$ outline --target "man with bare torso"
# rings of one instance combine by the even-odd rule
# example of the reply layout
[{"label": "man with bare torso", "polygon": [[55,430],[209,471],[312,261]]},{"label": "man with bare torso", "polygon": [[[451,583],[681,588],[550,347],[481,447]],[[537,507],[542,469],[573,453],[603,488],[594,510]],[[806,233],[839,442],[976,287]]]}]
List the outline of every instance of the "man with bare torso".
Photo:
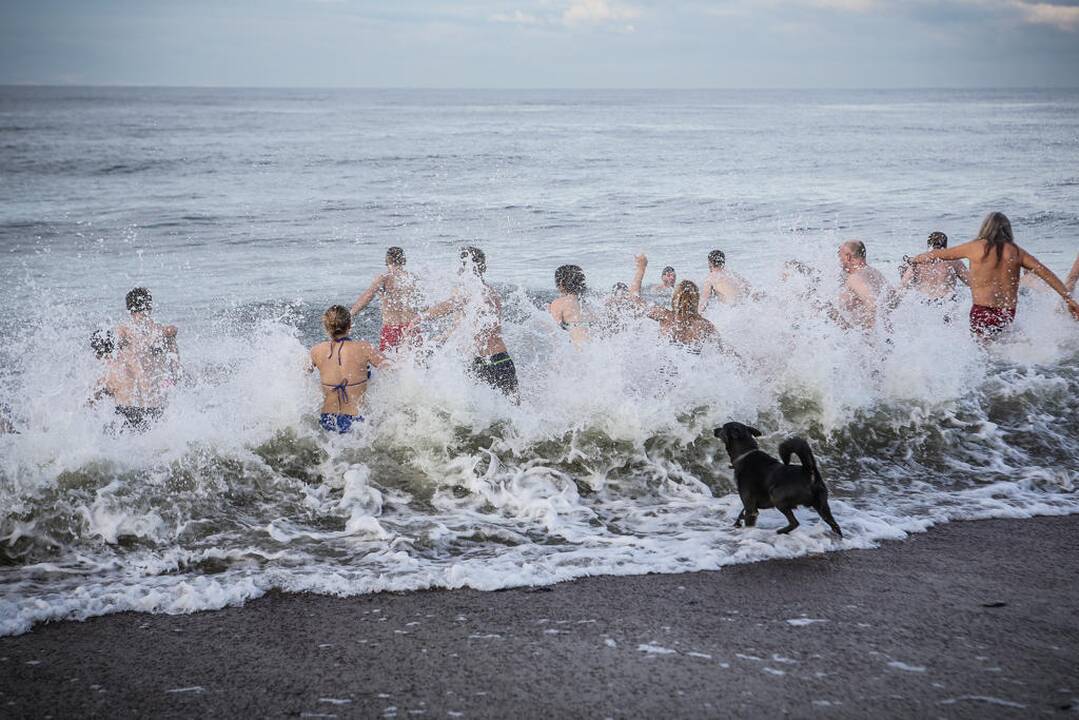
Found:
[{"label": "man with bare torso", "polygon": [[416,316],[417,292],[415,276],[405,270],[406,258],[403,249],[398,247],[390,247],[386,254],[386,271],[377,276],[366,291],[360,296],[351,308],[351,315],[355,316],[365,308],[377,294],[380,298],[382,321],[379,344],[379,352],[385,352],[412,343],[417,337],[415,330],[408,330]]},{"label": "man with bare torso", "polygon": [[1021,269],[1026,269],[1040,278],[1064,299],[1071,314],[1079,320],[1079,307],[1059,278],[1032,255],[1015,244],[1011,225],[1004,213],[992,212],[985,218],[976,239],[951,249],[934,250],[921,254],[910,260],[915,264],[943,260],[947,261],[965,259],[970,261],[970,281],[973,303],[970,313],[971,332],[983,340],[993,338],[1009,328],[1015,318]]},{"label": "man with bare torso", "polygon": [[419,323],[455,314],[457,318],[457,326],[467,323],[473,335],[472,344],[474,357],[470,370],[475,377],[510,397],[514,402],[518,402],[518,381],[515,366],[502,337],[502,305],[500,295],[485,281],[486,257],[481,249],[467,246],[460,253],[462,282],[450,298],[418,314],[410,327],[417,327]]},{"label": "man with bare torso", "polygon": [[[955,299],[958,281],[969,286],[970,282],[969,273],[964,262],[960,260],[949,261],[937,260],[926,263],[910,263],[907,257],[907,263],[901,276],[900,291],[903,292],[912,287],[930,301],[945,301]],[[947,249],[948,237],[943,232],[934,232],[929,235],[927,243],[929,251]]]},{"label": "man with bare torso", "polygon": [[707,259],[709,274],[701,284],[699,312],[703,313],[710,299],[713,295],[726,304],[734,304],[747,297],[751,290],[748,282],[743,278],[726,267],[725,254],[720,250],[713,250],[709,254]]},{"label": "man with bare torso", "polygon": [[842,288],[837,299],[837,304],[852,325],[868,330],[875,328],[879,311],[889,303],[893,294],[893,289],[880,272],[868,264],[865,244],[861,241],[849,241],[841,245],[838,254],[840,264],[844,274]]},{"label": "man with bare torso", "polygon": [[124,429],[141,431],[145,430],[162,415],[169,391],[177,384],[181,371],[176,341],[177,331],[176,326],[159,324],[151,316],[153,302],[149,289],[138,287],[129,292],[126,297],[126,305],[130,315],[129,320],[115,328],[115,354],[110,364],[109,375],[116,374],[110,382],[110,393],[116,404],[116,413],[124,419]]}]

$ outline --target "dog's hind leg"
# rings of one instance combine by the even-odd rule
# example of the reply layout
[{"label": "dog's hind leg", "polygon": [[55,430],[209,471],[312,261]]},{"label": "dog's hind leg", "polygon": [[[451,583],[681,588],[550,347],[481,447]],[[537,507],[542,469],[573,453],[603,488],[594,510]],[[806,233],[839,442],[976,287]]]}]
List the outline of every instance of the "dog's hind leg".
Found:
[{"label": "dog's hind leg", "polygon": [[798,527],[799,523],[792,509],[786,508],[777,508],[781,511],[788,521],[788,525],[785,527],[778,530],[776,534],[785,534],[789,533]]},{"label": "dog's hind leg", "polygon": [[838,537],[842,538],[843,534],[839,526],[832,515],[827,499],[826,498],[821,500],[821,501],[816,509],[823,520],[828,524]]},{"label": "dog's hind leg", "polygon": [[739,514],[734,524],[734,527],[739,528],[742,526],[742,522],[745,515],[745,510],[744,508]]}]

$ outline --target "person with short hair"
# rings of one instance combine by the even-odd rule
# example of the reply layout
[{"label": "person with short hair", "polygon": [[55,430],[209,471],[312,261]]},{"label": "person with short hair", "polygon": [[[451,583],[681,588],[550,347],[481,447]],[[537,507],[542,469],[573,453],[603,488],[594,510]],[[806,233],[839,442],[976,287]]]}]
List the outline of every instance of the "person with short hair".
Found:
[{"label": "person with short hair", "polygon": [[515,402],[519,401],[517,376],[515,366],[502,337],[502,304],[499,293],[486,282],[487,261],[483,251],[473,246],[467,246],[460,251],[460,271],[464,281],[459,285],[450,298],[419,313],[413,321],[414,325],[454,314],[461,320],[467,311],[475,314],[471,317],[476,323],[472,340],[475,355],[470,370],[472,375],[492,387],[502,392]]},{"label": "person with short hair", "polygon": [[711,297],[715,296],[723,303],[732,304],[740,301],[750,294],[751,288],[748,282],[740,276],[727,268],[725,255],[723,251],[717,249],[710,252],[707,257],[708,275],[701,285],[701,297],[699,311],[703,313]]},{"label": "person with short hair", "polygon": [[115,412],[123,418],[123,430],[146,431],[163,413],[169,392],[177,383],[182,371],[176,339],[178,333],[176,326],[159,324],[152,318],[153,300],[150,291],[144,287],[136,287],[127,294],[125,301],[129,314],[128,321],[118,326],[114,332],[116,369],[122,379],[113,388],[113,398],[116,404]]},{"label": "person with short hair", "polygon": [[1021,269],[1027,269],[1042,280],[1062,297],[1074,318],[1079,319],[1079,307],[1064,283],[1035,257],[1016,244],[1010,220],[1002,212],[991,212],[985,218],[975,239],[953,248],[928,251],[910,259],[914,264],[965,259],[970,262],[970,284],[973,300],[970,315],[970,330],[979,340],[986,341],[996,338],[1011,326],[1016,315],[1019,291]]},{"label": "person with short hair", "polygon": [[[649,308],[646,313],[648,317],[660,323],[660,332],[672,343],[683,347],[693,353],[700,353],[705,344],[710,341],[718,344],[719,337],[714,325],[700,314],[700,291],[692,281],[684,280],[677,285],[673,294],[670,310],[657,305]],[[647,257],[642,254],[635,257],[636,269],[634,279],[629,288],[630,296],[640,301],[641,287],[648,263]]]},{"label": "person with short hair", "polygon": [[380,352],[386,352],[415,343],[419,336],[415,330],[409,331],[409,326],[416,317],[418,300],[416,277],[404,269],[407,261],[403,248],[398,247],[389,247],[385,257],[386,271],[379,274],[352,306],[350,315],[354,316],[361,312],[377,295],[380,299],[382,325],[380,330],[379,347]]},{"label": "person with short hair", "polygon": [[115,345],[112,333],[107,330],[96,330],[91,334],[90,345],[97,360],[101,361],[104,369],[96,384],[90,403],[93,404],[107,397],[113,397],[124,394],[125,390],[129,383],[128,376],[122,365],[115,357]]},{"label": "person with short hair", "polygon": [[567,331],[573,344],[579,348],[589,339],[589,321],[582,310],[581,302],[587,289],[584,271],[578,265],[563,265],[556,269],[554,278],[556,288],[560,294],[548,307],[549,313],[562,330]]},{"label": "person with short hair", "polygon": [[[916,264],[909,262],[909,258],[904,258],[905,262],[901,273],[900,294],[911,288],[915,289],[929,301],[939,302],[954,300],[957,294],[957,286],[959,282],[969,286],[969,273],[965,264],[961,260],[949,261],[938,260],[927,263]],[[928,251],[947,249],[948,239],[944,232],[935,231],[928,236],[927,245]]]},{"label": "person with short hair", "polygon": [[318,370],[324,398],[320,413],[320,426],[326,431],[341,434],[348,433],[354,424],[364,422],[360,410],[366,392],[371,367],[380,367],[384,361],[382,354],[366,341],[356,341],[349,337],[352,321],[349,309],[341,305],[333,305],[325,311],[322,320],[328,339],[313,346],[309,354],[312,370]]},{"label": "person with short hair", "polygon": [[840,265],[844,274],[841,290],[837,299],[837,305],[843,310],[851,324],[864,330],[870,330],[875,327],[880,310],[891,302],[894,291],[881,272],[868,264],[866,247],[863,241],[848,241],[841,245],[838,252]]},{"label": "person with short hair", "polygon": [[677,280],[676,272],[674,267],[668,265],[662,269],[660,277],[660,282],[652,286],[649,290],[650,294],[664,295],[673,293],[675,289]]}]

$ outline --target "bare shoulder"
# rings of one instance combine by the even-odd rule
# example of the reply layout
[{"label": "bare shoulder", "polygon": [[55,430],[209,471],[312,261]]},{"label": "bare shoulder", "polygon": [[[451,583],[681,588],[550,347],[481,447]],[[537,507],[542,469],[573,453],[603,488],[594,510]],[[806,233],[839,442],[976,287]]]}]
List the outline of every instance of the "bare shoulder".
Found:
[{"label": "bare shoulder", "polygon": [[324,341],[317,344],[310,349],[309,354],[312,364],[318,366],[320,362],[326,356],[329,346],[329,342]]}]

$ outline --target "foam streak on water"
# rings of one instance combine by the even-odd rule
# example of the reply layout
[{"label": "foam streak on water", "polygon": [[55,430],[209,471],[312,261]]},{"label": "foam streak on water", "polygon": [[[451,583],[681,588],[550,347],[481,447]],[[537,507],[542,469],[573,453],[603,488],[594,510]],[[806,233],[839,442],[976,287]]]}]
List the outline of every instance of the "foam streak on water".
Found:
[{"label": "foam streak on water", "polygon": [[[595,575],[690,571],[874,544],[952,520],[1079,512],[1079,332],[1048,295],[1023,296],[1016,333],[987,352],[970,340],[961,303],[949,309],[906,299],[891,315],[891,333],[846,333],[814,313],[797,282],[780,282],[780,261],[797,256],[822,270],[825,297],[835,291],[835,248],[849,221],[867,233],[873,260],[893,277],[895,260],[925,241],[909,224],[947,221],[950,232],[973,232],[983,201],[969,199],[975,185],[1019,210],[1021,238],[1063,271],[1074,253],[1075,96],[969,97],[855,95],[843,98],[667,96],[666,103],[630,95],[503,98],[381,95],[299,99],[289,94],[150,93],[137,98],[4,90],[0,95],[6,204],[0,238],[4,245],[0,404],[20,433],[0,436],[0,635],[24,632],[37,622],[123,611],[186,612],[238,603],[276,589],[345,595],[436,587],[494,589]],[[305,371],[307,347],[320,339],[318,317],[329,302],[350,302],[367,283],[386,244],[402,241],[431,301],[446,297],[454,248],[479,236],[507,308],[506,339],[521,375],[521,405],[469,380],[470,350],[456,340],[376,374],[370,385],[366,425],[352,437],[329,437],[317,428],[318,386]],[[595,286],[627,277],[633,251],[647,246],[657,266],[698,262],[718,242],[762,293],[740,307],[711,306],[708,314],[737,356],[686,354],[662,341],[650,320],[629,321],[624,331],[577,352],[544,312],[553,267],[577,259]],[[187,380],[176,390],[161,422],[143,435],[113,434],[111,407],[86,405],[99,370],[86,344],[89,332],[119,319],[122,295],[136,281],[154,287],[161,320],[178,322]],[[711,428],[733,419],[760,426],[766,451],[792,433],[810,439],[846,537],[840,542],[807,510],[797,531],[779,537],[780,513],[764,510],[757,529],[732,528],[739,507],[728,459]],[[989,146],[1039,167],[1037,179],[965,160],[967,152],[984,158]],[[854,173],[880,155],[896,165],[867,179]],[[780,160],[755,127],[771,127],[785,153]],[[369,311],[352,334],[371,339],[378,329]],[[952,126],[941,122],[940,107],[961,108]],[[739,179],[717,172],[724,160],[739,167]],[[785,117],[812,118],[816,124],[783,125]]]}]

